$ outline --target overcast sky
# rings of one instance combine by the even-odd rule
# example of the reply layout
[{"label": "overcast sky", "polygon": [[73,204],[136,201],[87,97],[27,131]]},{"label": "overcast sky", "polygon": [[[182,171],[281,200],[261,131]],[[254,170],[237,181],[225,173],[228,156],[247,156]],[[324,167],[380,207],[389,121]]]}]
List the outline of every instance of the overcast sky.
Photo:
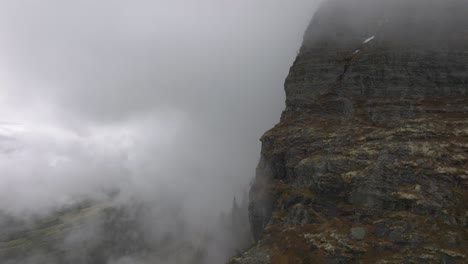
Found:
[{"label": "overcast sky", "polygon": [[245,190],[253,176],[260,152],[259,136],[277,122],[284,107],[283,83],[302,40],[302,36],[317,4],[315,0],[240,0],[236,1],[218,0],[151,0],[126,1],[122,0],[85,0],[75,1],[53,0],[0,1],[0,208],[11,211],[37,210],[65,202],[78,195],[99,194],[101,190],[120,188],[123,192],[154,193],[159,191],[187,199],[187,207],[205,210],[229,205],[233,196]]}]

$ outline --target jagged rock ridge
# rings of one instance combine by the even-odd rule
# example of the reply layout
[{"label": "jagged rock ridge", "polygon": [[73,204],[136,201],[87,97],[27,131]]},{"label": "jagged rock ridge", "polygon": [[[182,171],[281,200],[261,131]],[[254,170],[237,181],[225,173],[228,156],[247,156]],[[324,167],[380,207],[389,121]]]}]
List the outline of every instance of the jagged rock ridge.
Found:
[{"label": "jagged rock ridge", "polygon": [[306,32],[303,45],[285,83],[286,105],[280,123],[262,137],[262,151],[255,181],[250,194],[250,220],[257,245],[243,255],[231,261],[238,264],[270,263],[468,263],[468,257],[468,101],[468,15],[468,2],[460,0],[438,1],[433,0],[387,1],[353,0],[329,0],[319,9]]}]

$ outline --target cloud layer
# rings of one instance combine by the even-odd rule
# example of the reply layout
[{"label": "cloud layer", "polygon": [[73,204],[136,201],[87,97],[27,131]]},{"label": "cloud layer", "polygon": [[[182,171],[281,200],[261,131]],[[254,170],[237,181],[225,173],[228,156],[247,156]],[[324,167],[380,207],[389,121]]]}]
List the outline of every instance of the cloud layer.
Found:
[{"label": "cloud layer", "polygon": [[[83,1],[75,2],[26,0],[2,3],[0,14],[0,85],[1,119],[4,139],[0,141],[4,150],[1,159],[3,168],[0,186],[3,198],[18,200],[15,206],[27,208],[37,195],[53,200],[63,194],[80,192],[127,182],[129,173],[137,179],[132,184],[145,186],[166,184],[201,189],[212,197],[222,197],[228,201],[252,176],[258,153],[258,137],[276,121],[283,106],[282,83],[315,5],[306,0],[287,3],[280,1],[132,1]],[[16,151],[7,150],[15,145]]]},{"label": "cloud layer", "polygon": [[[284,106],[283,81],[300,45],[303,33],[314,11],[316,1],[299,0],[290,2],[275,0],[238,1],[212,0],[195,1],[181,0],[98,1],[25,0],[1,2],[0,10],[0,209],[18,216],[45,214],[50,210],[87,197],[101,198],[118,189],[122,203],[135,197],[155,205],[177,204],[181,209],[190,229],[198,229],[214,220],[208,217],[230,208],[233,195],[240,196],[252,179],[259,154],[259,136],[277,121]],[[119,263],[129,262],[123,258]]]}]

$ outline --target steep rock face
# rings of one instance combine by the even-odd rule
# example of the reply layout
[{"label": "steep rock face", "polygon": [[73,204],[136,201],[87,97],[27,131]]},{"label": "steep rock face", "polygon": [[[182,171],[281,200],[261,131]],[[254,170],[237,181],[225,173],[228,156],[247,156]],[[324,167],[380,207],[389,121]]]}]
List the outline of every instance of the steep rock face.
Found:
[{"label": "steep rock face", "polygon": [[468,263],[468,15],[468,2],[460,0],[438,1],[431,0],[389,1],[351,0],[328,0],[317,12],[304,37],[304,43],[285,83],[286,107],[280,123],[262,137],[263,147],[255,181],[250,194],[250,218],[254,237],[259,242],[249,251],[231,262],[239,264],[260,263]]}]

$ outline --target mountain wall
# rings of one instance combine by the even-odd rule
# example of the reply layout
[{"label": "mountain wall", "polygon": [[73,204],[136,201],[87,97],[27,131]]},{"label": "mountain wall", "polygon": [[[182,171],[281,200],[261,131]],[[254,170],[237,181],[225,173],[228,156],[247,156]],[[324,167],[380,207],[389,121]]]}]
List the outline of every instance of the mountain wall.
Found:
[{"label": "mountain wall", "polygon": [[249,216],[256,245],[244,254],[232,260],[233,264],[366,263],[468,263],[468,15],[468,2],[460,0],[437,1],[433,0],[378,1],[364,0],[330,0],[324,2],[314,17],[304,37],[304,42],[285,82],[286,104],[280,123],[263,136],[261,158],[250,194]]}]

